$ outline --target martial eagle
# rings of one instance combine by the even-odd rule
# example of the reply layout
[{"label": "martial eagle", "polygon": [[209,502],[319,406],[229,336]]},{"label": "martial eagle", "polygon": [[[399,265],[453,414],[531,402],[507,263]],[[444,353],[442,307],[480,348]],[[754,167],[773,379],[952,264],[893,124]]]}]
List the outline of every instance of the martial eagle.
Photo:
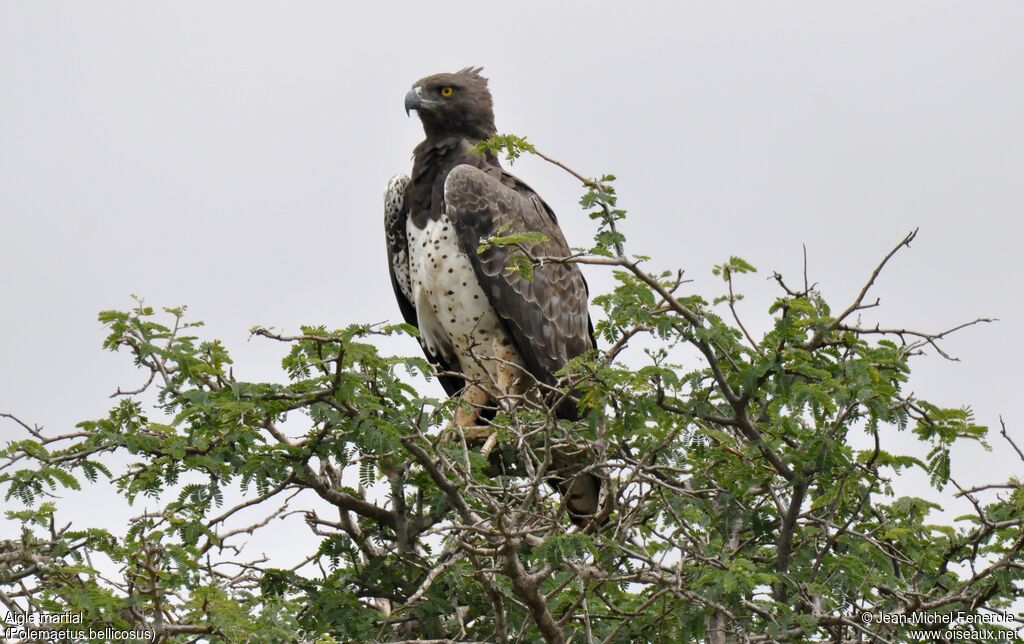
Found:
[{"label": "martial eagle", "polygon": [[[464,428],[480,428],[482,410],[493,409],[505,396],[536,393],[535,384],[555,385],[555,375],[567,362],[595,346],[589,313],[587,286],[577,264],[550,263],[537,267],[530,278],[508,268],[510,246],[494,246],[478,254],[480,241],[496,233],[541,232],[547,240],[531,249],[536,255],[562,258],[572,254],[552,210],[529,186],[502,168],[495,155],[475,153],[473,146],[496,133],[490,92],[479,68],[467,68],[460,71],[429,76],[416,82],[405,98],[405,111],[416,110],[426,137],[414,150],[412,176],[398,175],[390,179],[385,195],[385,230],[390,273],[398,304],[406,321],[419,329],[420,343],[429,361],[442,373],[440,380],[449,396],[461,396],[468,405],[461,406],[453,422]],[[570,514],[577,522],[597,512],[600,482],[593,474],[555,482],[566,498]],[[571,400],[557,406],[557,415],[574,420],[579,412]],[[563,469],[579,471],[580,462]]]}]

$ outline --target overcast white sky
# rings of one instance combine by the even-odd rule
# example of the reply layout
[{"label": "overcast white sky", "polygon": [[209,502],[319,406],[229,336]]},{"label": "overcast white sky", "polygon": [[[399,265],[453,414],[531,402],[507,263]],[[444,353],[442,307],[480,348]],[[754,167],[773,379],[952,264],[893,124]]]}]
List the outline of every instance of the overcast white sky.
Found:
[{"label": "overcast white sky", "polygon": [[[966,330],[946,343],[960,364],[929,357],[918,360],[910,389],[942,405],[972,404],[984,423],[995,424],[1000,413],[1023,444],[1022,384],[1020,221],[1024,208],[1024,2],[818,2],[508,3],[172,2],[0,0],[0,409],[58,431],[106,413],[111,391],[141,384],[126,355],[102,353],[98,310],[130,307],[133,292],[157,306],[183,304],[232,350],[240,379],[279,379],[280,347],[247,337],[256,323],[291,330],[304,323],[341,327],[354,321],[400,320],[388,279],[383,246],[381,195],[389,175],[408,171],[421,126],[403,113],[403,94],[420,76],[481,64],[491,79],[499,130],[526,135],[542,149],[587,174],[617,173],[631,252],[652,255],[658,268],[685,267],[697,293],[717,294],[710,267],[735,253],[762,271],[743,281],[745,318],[753,329],[766,329],[773,269],[797,279],[805,242],[811,278],[836,305],[847,303],[880,257],[913,227],[922,228],[914,248],[899,255],[877,286],[884,307],[873,317],[889,325],[938,330],[978,316],[998,316],[999,324]],[[571,244],[586,244],[592,225],[575,207],[579,192],[570,177],[531,159],[512,168],[556,208]],[[956,473],[1021,468],[994,439],[995,453],[967,450]],[[605,272],[590,271],[592,292],[610,284]],[[393,352],[419,352],[408,339],[388,346]]]}]

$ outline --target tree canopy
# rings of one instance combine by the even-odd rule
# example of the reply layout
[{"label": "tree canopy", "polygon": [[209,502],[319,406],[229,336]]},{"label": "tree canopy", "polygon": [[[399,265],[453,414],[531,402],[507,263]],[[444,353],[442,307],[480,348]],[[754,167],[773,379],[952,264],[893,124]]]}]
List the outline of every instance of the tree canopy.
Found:
[{"label": "tree canopy", "polygon": [[[860,312],[880,305],[870,291],[889,259],[916,238],[910,232],[872,268],[854,301],[835,305],[804,274],[799,284],[778,274],[764,336],[754,337],[738,314],[739,284],[755,267],[735,256],[714,267],[722,293],[709,299],[689,291],[682,271],[648,272],[649,258],[628,254],[612,175],[589,180],[515,136],[503,135],[481,145],[510,158],[534,153],[568,170],[585,186],[581,205],[595,223],[594,244],[568,257],[538,257],[532,235],[505,235],[485,242],[516,247],[509,269],[528,273],[542,262],[575,262],[614,272],[615,289],[593,296],[600,350],[571,361],[555,394],[579,394],[588,412],[580,422],[560,421],[547,405],[559,396],[519,397],[502,406],[492,422],[497,440],[488,454],[448,424],[458,402],[424,395],[415,384],[432,373],[424,359],[382,354],[375,337],[415,332],[406,325],[307,326],[292,335],[255,327],[253,335],[286,348],[278,382],[248,382],[222,342],[208,337],[183,307],[158,309],[139,301],[133,309],[99,314],[109,332],[103,348],[129,355],[145,378],[143,387],[119,393],[109,415],[54,433],[9,414],[0,461],[0,484],[21,537],[0,542],[0,597],[12,626],[18,615],[72,613],[93,629],[145,630],[166,642],[388,641],[619,642],[923,641],[914,624],[935,624],[975,638],[1009,639],[1021,625],[1019,600],[1024,590],[1024,494],[1019,476],[995,472],[989,484],[962,488],[951,475],[959,444],[990,440],[968,407],[945,409],[907,391],[911,362],[925,350],[946,356],[940,342],[950,333],[986,319],[937,330],[861,325]],[[149,508],[124,526],[64,524],[57,493],[111,480],[126,504],[145,496]],[[603,513],[583,527],[569,521],[563,500],[547,486],[565,452],[580,455],[608,483]],[[277,519],[298,511],[320,543],[315,550],[267,560],[245,551],[245,540]],[[934,489],[966,500],[972,511],[951,522],[935,521],[935,502],[906,495],[896,478],[914,469],[926,472]],[[903,454],[891,446],[898,431],[914,436],[921,451]],[[1022,451],[1004,425],[996,438],[1024,460]]]}]

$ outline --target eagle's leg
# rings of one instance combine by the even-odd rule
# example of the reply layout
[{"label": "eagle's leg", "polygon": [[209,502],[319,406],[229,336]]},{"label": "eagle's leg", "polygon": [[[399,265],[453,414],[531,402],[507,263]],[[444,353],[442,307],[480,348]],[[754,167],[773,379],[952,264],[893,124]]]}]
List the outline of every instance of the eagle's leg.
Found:
[{"label": "eagle's leg", "polygon": [[492,426],[480,423],[481,412],[484,407],[497,403],[500,408],[510,411],[514,401],[512,397],[521,393],[522,381],[514,360],[516,358],[508,348],[499,354],[499,360],[478,363],[484,378],[490,382],[490,386],[486,388],[478,382],[474,382],[466,387],[461,396],[463,403],[458,408],[449,429],[459,428],[467,443],[484,442],[480,452],[486,457],[492,452],[497,443],[497,434]]},{"label": "eagle's leg", "polygon": [[456,412],[453,424],[463,429],[467,441],[473,441],[487,439],[494,433],[493,428],[479,422],[482,408],[498,403],[499,407],[508,411],[511,405],[511,397],[520,393],[521,385],[514,360],[515,356],[507,349],[499,353],[497,360],[480,360],[477,366],[478,375],[487,383],[475,381],[468,385],[462,393],[462,400],[469,405],[460,405]]},{"label": "eagle's leg", "polygon": [[478,424],[482,408],[490,402],[490,397],[484,389],[476,384],[471,384],[462,392],[460,404],[457,409],[453,421],[449,424],[450,429],[458,428],[462,431],[467,443],[477,442],[485,439],[493,432],[490,427]]},{"label": "eagle's leg", "polygon": [[521,394],[522,390],[521,380],[515,364],[516,357],[510,347],[505,347],[505,351],[499,356],[504,362],[497,365],[495,381],[498,393],[499,404],[506,412],[510,412],[514,403],[513,396]]},{"label": "eagle's leg", "polygon": [[460,404],[453,420],[449,425],[449,430],[460,429],[467,443],[476,443],[484,439],[484,444],[481,450],[482,455],[486,458],[496,445],[497,435],[492,427],[478,424],[481,408],[491,402],[491,398],[479,385],[470,385],[462,394],[462,402],[468,404],[468,410],[465,404]]},{"label": "eagle's leg", "polygon": [[[499,408],[511,414],[515,401],[514,396],[522,394],[522,380],[517,372],[514,353],[508,346],[500,355],[502,362],[496,365],[494,381],[496,392],[495,399]],[[483,456],[488,457],[496,445],[498,436],[492,427],[481,450]]]}]

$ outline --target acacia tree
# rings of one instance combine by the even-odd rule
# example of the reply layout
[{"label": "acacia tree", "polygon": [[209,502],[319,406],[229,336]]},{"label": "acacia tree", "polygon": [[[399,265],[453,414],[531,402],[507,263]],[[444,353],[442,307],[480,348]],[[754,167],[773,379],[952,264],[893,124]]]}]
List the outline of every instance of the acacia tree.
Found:
[{"label": "acacia tree", "polygon": [[[615,289],[592,298],[602,314],[596,328],[602,349],[572,361],[556,394],[581,396],[587,415],[579,422],[559,421],[547,406],[557,395],[507,399],[492,422],[496,438],[485,453],[448,422],[458,402],[423,396],[411,382],[433,375],[424,359],[383,355],[373,343],[378,335],[415,333],[405,325],[310,326],[291,336],[256,327],[254,335],[287,348],[280,382],[247,382],[220,341],[205,338],[181,308],[105,311],[106,349],[128,352],[147,380],[141,388],[121,392],[108,417],[82,422],[72,431],[54,434],[7,415],[19,436],[0,451],[0,480],[21,538],[0,542],[0,598],[11,622],[27,612],[73,612],[94,628],[147,629],[160,641],[475,641],[620,642],[919,641],[898,618],[1003,614],[1024,591],[1024,492],[1017,477],[964,489],[950,476],[956,445],[987,437],[968,409],[944,409],[905,391],[911,359],[928,349],[947,356],[939,344],[946,335],[982,319],[937,332],[859,325],[858,313],[878,305],[869,291],[890,258],[915,238],[911,232],[877,264],[854,301],[834,309],[805,276],[799,288],[774,274],[779,293],[769,310],[770,331],[754,338],[737,314],[736,280],[755,269],[735,256],[715,268],[723,293],[709,301],[686,290],[682,272],[650,273],[642,256],[626,255],[612,176],[588,180],[514,136],[498,136],[481,146],[508,155],[537,154],[567,169],[586,186],[581,204],[596,223],[595,244],[571,257],[536,257],[529,231],[506,231],[485,243],[513,246],[509,270],[529,271],[544,262],[576,262],[614,271]],[[150,508],[123,526],[62,526],[60,505],[51,494],[110,479],[127,503],[144,496]],[[568,454],[607,481],[600,515],[582,527],[569,522],[564,502],[547,486]],[[273,520],[299,511],[320,541],[317,550],[269,560],[248,556],[243,543]],[[934,488],[966,499],[974,510],[949,525],[928,520],[934,503],[900,494],[894,479],[912,468],[926,471]],[[1022,619],[1005,617],[956,627],[974,636],[1009,637]],[[927,456],[897,453],[890,448],[894,432],[912,432]],[[999,437],[1024,460],[1024,454],[1003,426]],[[644,358],[622,359],[625,348],[640,345]]]}]

